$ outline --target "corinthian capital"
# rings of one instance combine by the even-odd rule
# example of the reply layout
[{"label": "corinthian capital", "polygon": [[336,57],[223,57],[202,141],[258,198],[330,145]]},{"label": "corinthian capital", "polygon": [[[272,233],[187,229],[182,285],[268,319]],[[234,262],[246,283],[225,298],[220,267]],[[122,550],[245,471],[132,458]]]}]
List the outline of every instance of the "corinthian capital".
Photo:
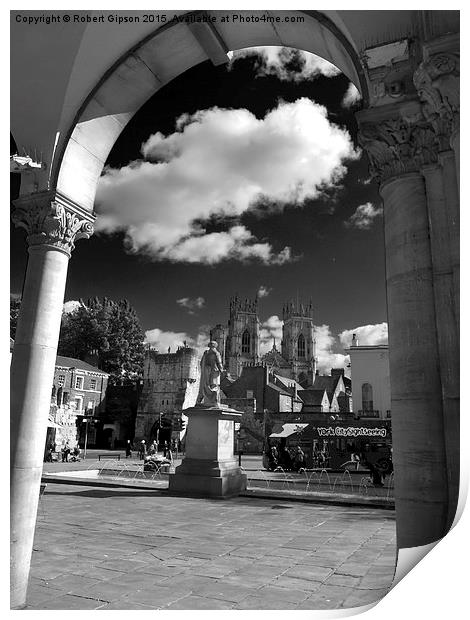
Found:
[{"label": "corinthian capital", "polygon": [[436,135],[429,123],[419,113],[411,117],[401,117],[370,122],[361,122],[358,136],[359,144],[368,152],[370,163],[370,169],[372,176],[383,182],[392,177],[407,173],[419,171],[423,165],[437,161],[438,145]]},{"label": "corinthian capital", "polygon": [[69,255],[74,248],[75,241],[82,238],[89,238],[93,233],[93,224],[95,217],[92,213],[73,203],[64,196],[56,192],[41,192],[22,197],[14,202],[14,209],[12,213],[12,219],[16,226],[24,228],[27,232],[27,241],[30,246],[45,245],[52,246]]},{"label": "corinthian capital", "polygon": [[423,107],[423,114],[431,122],[436,133],[440,137],[444,137],[459,129],[460,93],[460,57],[458,53],[442,52],[431,56],[428,60],[421,63],[414,74],[413,80]]}]

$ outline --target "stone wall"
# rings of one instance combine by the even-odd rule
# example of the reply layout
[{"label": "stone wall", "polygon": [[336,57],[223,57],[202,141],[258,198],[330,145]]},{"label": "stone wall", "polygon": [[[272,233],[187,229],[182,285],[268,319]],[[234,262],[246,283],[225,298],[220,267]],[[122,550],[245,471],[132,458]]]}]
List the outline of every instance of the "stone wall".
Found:
[{"label": "stone wall", "polygon": [[144,378],[142,391],[138,407],[135,432],[135,442],[148,438],[155,423],[159,421],[161,414],[180,414],[185,409],[195,405],[199,389],[199,357],[196,350],[188,347],[181,347],[174,353],[161,354],[157,351],[151,349],[146,352],[144,363]]}]

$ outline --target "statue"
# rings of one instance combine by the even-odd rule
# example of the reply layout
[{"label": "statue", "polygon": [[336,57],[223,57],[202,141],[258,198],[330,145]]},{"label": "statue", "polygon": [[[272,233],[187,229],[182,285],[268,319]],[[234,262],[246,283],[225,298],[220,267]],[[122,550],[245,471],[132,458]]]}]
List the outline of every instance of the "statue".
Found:
[{"label": "statue", "polygon": [[199,391],[197,403],[200,407],[202,405],[220,408],[220,376],[223,369],[221,356],[217,348],[217,342],[211,341],[209,344],[209,349],[204,352],[201,361],[201,371]]}]

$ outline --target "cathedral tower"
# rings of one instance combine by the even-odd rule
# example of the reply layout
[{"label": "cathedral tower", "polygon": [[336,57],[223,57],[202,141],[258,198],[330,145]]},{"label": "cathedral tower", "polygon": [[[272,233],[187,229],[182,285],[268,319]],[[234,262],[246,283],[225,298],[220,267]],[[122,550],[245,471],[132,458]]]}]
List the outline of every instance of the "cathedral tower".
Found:
[{"label": "cathedral tower", "polygon": [[234,379],[239,377],[243,366],[249,364],[258,363],[259,359],[259,328],[260,324],[258,316],[258,300],[256,297],[254,301],[248,299],[242,300],[235,296],[230,299],[230,315],[228,323],[225,351],[225,360],[226,368]]},{"label": "cathedral tower", "polygon": [[314,380],[316,369],[316,357],[312,302],[305,306],[297,300],[297,302],[292,301],[285,304],[283,308],[283,323],[282,356],[285,360],[291,364],[292,370],[292,378],[303,384],[312,385]]}]

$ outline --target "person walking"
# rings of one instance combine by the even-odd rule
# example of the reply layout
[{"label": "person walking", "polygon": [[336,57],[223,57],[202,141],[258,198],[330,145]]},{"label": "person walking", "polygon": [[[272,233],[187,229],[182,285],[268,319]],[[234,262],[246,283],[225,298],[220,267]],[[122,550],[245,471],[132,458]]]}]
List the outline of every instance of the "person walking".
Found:
[{"label": "person walking", "polygon": [[127,440],[126,447],[126,459],[132,457],[132,445],[130,440]]},{"label": "person walking", "polygon": [[67,441],[62,449],[62,462],[68,462],[68,458],[70,453],[70,447],[68,442]]},{"label": "person walking", "polygon": [[144,460],[146,453],[147,453],[146,444],[145,440],[142,440],[139,447],[139,456],[140,460]]}]

